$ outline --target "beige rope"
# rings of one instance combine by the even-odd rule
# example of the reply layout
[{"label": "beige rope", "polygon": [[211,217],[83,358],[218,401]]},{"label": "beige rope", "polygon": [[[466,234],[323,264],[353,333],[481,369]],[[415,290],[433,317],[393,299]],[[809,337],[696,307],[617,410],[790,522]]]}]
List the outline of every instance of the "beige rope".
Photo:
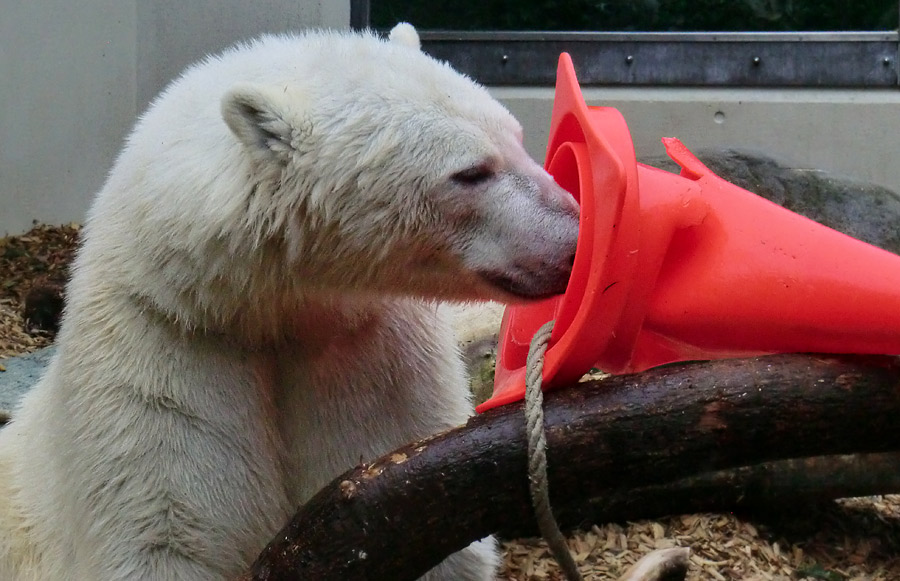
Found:
[{"label": "beige rope", "polygon": [[565,537],[561,533],[550,506],[548,485],[543,407],[543,397],[541,388],[544,359],[554,322],[550,321],[540,328],[533,337],[526,362],[526,383],[525,404],[526,426],[528,445],[528,464],[530,492],[537,522],[542,535],[547,541],[551,551],[569,581],[582,581],[582,577],[568,548]]}]

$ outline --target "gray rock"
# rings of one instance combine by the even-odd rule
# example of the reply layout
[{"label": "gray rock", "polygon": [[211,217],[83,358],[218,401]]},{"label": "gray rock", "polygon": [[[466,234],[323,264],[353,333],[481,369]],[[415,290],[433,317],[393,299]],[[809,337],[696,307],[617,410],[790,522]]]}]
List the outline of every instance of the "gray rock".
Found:
[{"label": "gray rock", "polygon": [[22,396],[34,385],[43,373],[56,349],[54,345],[29,354],[0,361],[7,371],[0,372],[0,419],[4,414],[8,416],[17,405]]}]

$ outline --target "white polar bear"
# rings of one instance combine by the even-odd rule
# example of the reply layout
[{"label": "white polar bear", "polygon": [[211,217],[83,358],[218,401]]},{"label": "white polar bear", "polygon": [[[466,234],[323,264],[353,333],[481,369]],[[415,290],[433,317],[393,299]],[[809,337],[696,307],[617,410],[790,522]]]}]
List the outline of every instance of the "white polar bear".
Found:
[{"label": "white polar bear", "polygon": [[[190,68],[156,100],[137,125],[90,211],[71,281],[55,359],[0,438],[0,580],[229,579],[242,572],[300,504],[342,471],[401,445],[464,422],[471,412],[462,365],[438,299],[529,300],[564,290],[577,238],[577,204],[522,149],[520,125],[483,88],[422,53],[413,27],[400,25],[386,42],[373,36],[330,33],[269,37],[230,50]],[[498,556],[490,538],[452,556],[426,576],[430,579],[491,579]]]}]

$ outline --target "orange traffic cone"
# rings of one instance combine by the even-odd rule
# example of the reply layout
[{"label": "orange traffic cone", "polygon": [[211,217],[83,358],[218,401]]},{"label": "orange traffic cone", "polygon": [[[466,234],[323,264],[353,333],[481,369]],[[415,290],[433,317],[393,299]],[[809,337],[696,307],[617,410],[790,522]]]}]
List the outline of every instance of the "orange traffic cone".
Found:
[{"label": "orange traffic cone", "polygon": [[560,57],[546,168],[581,204],[580,233],[573,272],[565,294],[533,305],[508,307],[502,324],[493,398],[478,407],[479,412],[524,398],[524,368],[531,337],[547,320],[556,320],[545,358],[543,376],[545,389],[574,382],[593,366],[612,373],[635,372],[674,361],[727,358],[781,352],[871,353],[900,354],[900,257],[849,237],[785,209],[717,177],[674,138],[663,139],[668,155],[682,167],[680,176],[636,163],[631,136],[620,113],[612,108],[586,106],[568,53]]}]

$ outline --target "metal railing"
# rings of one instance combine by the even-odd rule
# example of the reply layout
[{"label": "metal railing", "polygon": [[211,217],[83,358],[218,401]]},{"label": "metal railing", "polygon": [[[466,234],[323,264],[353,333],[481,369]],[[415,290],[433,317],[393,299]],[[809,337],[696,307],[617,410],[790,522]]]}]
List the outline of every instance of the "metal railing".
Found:
[{"label": "metal railing", "polygon": [[[546,32],[520,32],[488,31],[468,32],[420,30],[424,50],[437,58],[447,61],[457,69],[487,85],[552,85],[555,79],[556,61],[560,52],[569,52],[577,65],[580,83],[587,85],[721,86],[784,87],[867,87],[896,88],[900,79],[900,36],[897,31],[863,32],[816,32],[738,33],[694,32],[690,33]],[[368,26],[370,0],[351,0],[351,24],[358,29]]]}]

